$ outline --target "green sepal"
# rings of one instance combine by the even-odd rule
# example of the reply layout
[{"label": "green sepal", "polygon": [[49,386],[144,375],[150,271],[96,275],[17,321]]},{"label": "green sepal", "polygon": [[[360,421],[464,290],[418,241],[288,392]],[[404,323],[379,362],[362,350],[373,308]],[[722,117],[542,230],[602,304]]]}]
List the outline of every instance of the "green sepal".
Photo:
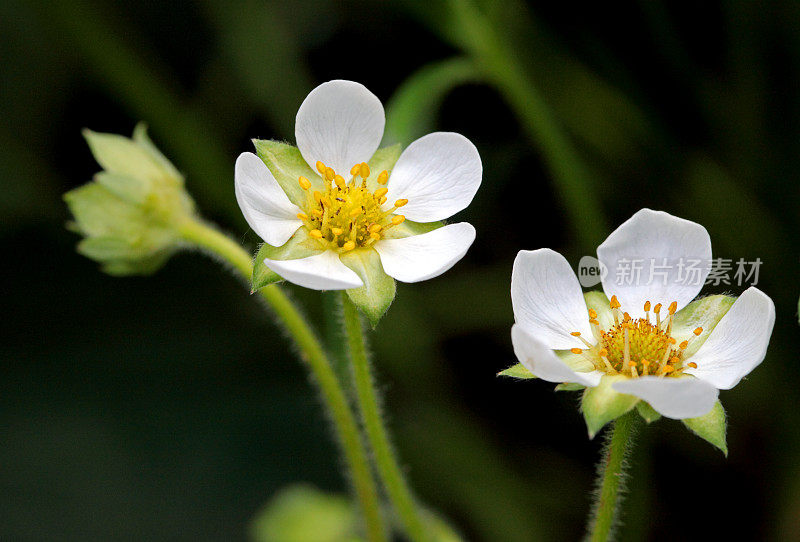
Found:
[{"label": "green sepal", "polygon": [[292,203],[302,208],[306,208],[308,193],[301,188],[298,181],[300,176],[306,177],[317,190],[324,190],[321,177],[308,165],[297,147],[280,141],[254,139],[253,142],[258,156],[262,159]]},{"label": "green sepal", "polygon": [[183,176],[165,155],[156,147],[147,134],[147,126],[145,122],[140,122],[135,126],[132,139],[150,154],[151,158],[160,165],[168,176],[183,182]]},{"label": "green sepal", "polygon": [[662,416],[645,401],[640,401],[636,406],[638,414],[649,424],[659,420]]},{"label": "green sepal", "polygon": [[682,420],[683,424],[694,433],[701,438],[705,440],[723,452],[727,458],[728,452],[726,437],[726,431],[727,427],[726,418],[726,414],[723,407],[718,400],[709,413],[701,417],[686,419]]},{"label": "green sepal", "polygon": [[705,341],[722,318],[728,311],[735,301],[735,297],[723,295],[712,295],[694,301],[676,313],[673,322],[671,335],[676,339],[678,343],[693,337],[693,331],[699,327],[703,328],[701,335],[693,339],[683,354],[684,358],[688,358],[695,354]]},{"label": "green sepal", "polygon": [[393,226],[391,229],[387,230],[384,237],[387,239],[396,239],[414,236],[430,232],[435,230],[445,225],[444,222],[440,221],[425,223],[415,222],[407,220],[397,226]]},{"label": "green sepal", "polygon": [[532,374],[522,363],[518,363],[498,373],[497,372],[497,376],[502,376],[515,378],[520,379],[534,379],[539,378]]},{"label": "green sepal", "polygon": [[373,191],[380,187],[377,178],[381,172],[385,170],[391,173],[392,169],[402,153],[402,145],[396,144],[379,149],[375,152],[369,161],[370,175],[366,178],[368,188]]},{"label": "green sepal", "polygon": [[307,541],[328,542],[352,542],[358,539],[358,529],[359,525],[357,513],[350,499],[343,495],[325,493],[309,485],[297,484],[280,490],[254,518],[250,528],[250,538],[256,542],[303,542]]},{"label": "green sepal", "polygon": [[357,274],[364,284],[361,288],[348,289],[347,293],[350,299],[359,310],[367,316],[374,329],[393,301],[396,293],[396,285],[395,280],[384,272],[379,255],[373,248],[357,249],[341,254],[340,259],[345,265]]},{"label": "green sepal", "polygon": [[255,256],[253,264],[253,274],[251,278],[251,294],[269,284],[283,280],[279,275],[267,267],[264,262],[265,259],[280,260],[300,259],[318,254],[324,249],[318,241],[308,236],[305,228],[300,228],[285,244],[279,247],[274,247],[266,243],[262,244]]},{"label": "green sepal", "polygon": [[555,387],[555,391],[578,391],[583,390],[586,386],[576,383],[571,383],[567,382],[565,383],[560,383]]},{"label": "green sepal", "polygon": [[607,375],[602,377],[598,386],[587,388],[583,395],[581,407],[590,438],[592,438],[608,423],[631,410],[640,400],[635,396],[619,393],[612,388],[612,383],[627,378],[620,375]]},{"label": "green sepal", "polygon": [[135,141],[129,138],[120,135],[95,132],[84,128],[83,134],[96,161],[109,173],[130,177],[154,180],[162,180],[171,176],[172,172],[165,169],[162,163],[154,158],[152,152]]}]

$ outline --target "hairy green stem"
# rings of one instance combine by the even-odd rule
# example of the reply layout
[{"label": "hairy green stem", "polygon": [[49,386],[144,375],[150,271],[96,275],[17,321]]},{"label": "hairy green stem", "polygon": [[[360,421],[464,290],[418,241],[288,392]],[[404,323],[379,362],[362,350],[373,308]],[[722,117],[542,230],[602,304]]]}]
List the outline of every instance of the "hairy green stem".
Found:
[{"label": "hairy green stem", "polygon": [[[353,486],[364,516],[368,540],[378,542],[386,541],[387,537],[380,510],[377,486],[370,467],[369,458],[360,434],[356,418],[348,402],[347,397],[325,352],[306,320],[293,303],[278,286],[273,284],[260,289],[259,293],[275,313],[298,347],[302,359],[307,365],[319,387],[337,434],[345,459],[350,471]],[[247,280],[251,278],[253,268],[251,256],[239,245],[213,227],[197,220],[188,220],[179,227],[184,239],[230,264]]]},{"label": "hairy green stem", "polygon": [[610,433],[607,437],[602,459],[598,467],[598,476],[595,500],[593,505],[587,539],[592,542],[605,542],[613,539],[614,533],[619,517],[619,511],[622,500],[627,467],[627,457],[632,447],[637,415],[635,411],[631,411],[616,420]]},{"label": "hairy green stem", "polygon": [[372,450],[378,473],[408,536],[412,541],[417,542],[429,540],[418,506],[399,465],[391,444],[388,431],[383,422],[380,410],[379,398],[375,389],[366,348],[362,324],[358,310],[344,291],[342,297],[345,329],[354,378],[356,398],[369,444]]}]

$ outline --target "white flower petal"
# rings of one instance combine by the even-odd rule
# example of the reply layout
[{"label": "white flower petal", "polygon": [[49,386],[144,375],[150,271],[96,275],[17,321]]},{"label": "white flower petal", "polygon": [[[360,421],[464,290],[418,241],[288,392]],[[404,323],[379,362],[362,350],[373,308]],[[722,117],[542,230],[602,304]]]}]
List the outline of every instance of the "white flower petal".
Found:
[{"label": "white flower petal", "polygon": [[707,414],[713,407],[717,400],[718,390],[713,386],[705,381],[690,377],[672,378],[650,376],[644,376],[617,382],[611,385],[615,390],[621,393],[633,395],[642,399],[648,403],[657,411],[668,418],[677,419],[695,418]]},{"label": "white flower petal", "polygon": [[534,375],[550,382],[562,383],[564,382],[575,383],[590,387],[596,387],[603,375],[600,371],[582,372],[576,372],[566,365],[554,352],[531,335],[519,324],[514,324],[512,328],[512,341],[515,353],[519,361]]},{"label": "white flower petal", "polygon": [[275,260],[265,259],[264,264],[288,281],[304,287],[319,290],[338,290],[362,287],[363,283],[357,274],[343,264],[335,252],[328,250],[319,254],[305,258],[290,260]]},{"label": "white flower petal", "polygon": [[721,389],[730,389],[764,360],[775,319],[775,307],[770,297],[754,287],[750,287],[738,298],[712,331],[707,339],[690,361],[697,364],[697,369],[688,369],[685,371]]},{"label": "white flower petal", "polygon": [[385,272],[399,281],[409,283],[418,282],[438,276],[449,269],[464,256],[474,240],[476,235],[474,227],[467,223],[456,223],[447,225],[426,233],[398,239],[388,239],[377,242],[374,247],[379,254]]},{"label": "white flower petal", "polygon": [[[644,316],[643,305],[648,299],[653,304],[662,303],[665,308],[675,300],[679,310],[693,300],[700,291],[708,274],[711,257],[711,244],[709,235],[704,227],[696,223],[673,216],[665,212],[642,209],[615,230],[597,249],[598,260],[609,270],[602,282],[606,296],[617,295],[623,310],[635,318]],[[690,262],[697,262],[698,273],[689,280],[684,280]],[[634,269],[635,261],[641,268],[639,279],[625,271]],[[625,280],[633,276],[634,281]]]},{"label": "white flower petal", "polygon": [[450,132],[437,132],[421,137],[409,145],[403,152],[392,170],[388,185],[386,208],[390,208],[397,199],[408,198],[408,204],[400,211],[410,220],[421,222],[430,222],[445,219],[467,207],[472,200],[480,185],[482,174],[482,165],[477,149],[467,138],[459,134]]},{"label": "white flower petal", "polygon": [[298,147],[307,163],[314,169],[317,161],[321,161],[343,176],[348,178],[351,167],[357,163],[368,162],[378,147],[382,138],[385,122],[384,109],[379,99],[361,84],[344,80],[333,80],[320,85],[310,92],[299,108],[296,118],[295,134]]},{"label": "white flower petal", "polygon": [[296,205],[292,204],[263,161],[253,153],[242,153],[237,159],[235,166],[235,193],[237,201],[248,224],[264,241],[273,246],[282,246],[303,223],[295,216],[301,211]]},{"label": "white flower petal", "polygon": [[550,249],[545,248],[532,251],[520,251],[514,262],[511,283],[511,295],[515,321],[540,342],[552,349],[569,349],[575,347],[583,347],[583,343],[571,335],[572,332],[580,332],[584,338],[593,342],[588,312],[580,284],[566,259],[558,253]]}]

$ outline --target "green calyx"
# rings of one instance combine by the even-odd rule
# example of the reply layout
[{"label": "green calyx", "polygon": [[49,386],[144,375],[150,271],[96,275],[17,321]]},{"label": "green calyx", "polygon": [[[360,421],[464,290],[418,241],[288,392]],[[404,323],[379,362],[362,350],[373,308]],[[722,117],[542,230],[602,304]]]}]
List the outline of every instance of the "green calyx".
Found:
[{"label": "green calyx", "polygon": [[634,408],[640,400],[636,397],[615,391],[612,387],[613,383],[627,378],[620,375],[608,375],[601,378],[599,386],[586,388],[582,396],[581,408],[586,423],[590,439],[594,437],[605,425]]},{"label": "green calyx", "polygon": [[132,138],[111,134],[104,134],[85,130],[84,135],[96,160],[103,168],[92,181],[65,194],[64,198],[74,218],[68,227],[84,237],[78,244],[78,252],[100,263],[105,272],[116,275],[149,274],[158,270],[181,244],[180,224],[194,217],[195,211],[194,203],[184,188],[183,178],[173,165],[159,152],[147,136],[145,126],[140,124],[136,128]]}]

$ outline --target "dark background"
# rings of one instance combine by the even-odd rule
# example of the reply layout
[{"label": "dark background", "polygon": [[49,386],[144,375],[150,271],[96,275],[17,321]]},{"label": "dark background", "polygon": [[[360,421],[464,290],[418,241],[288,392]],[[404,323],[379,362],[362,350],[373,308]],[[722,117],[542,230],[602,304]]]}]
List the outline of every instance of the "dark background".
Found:
[{"label": "dark background", "polygon": [[[73,251],[77,238],[62,227],[69,217],[60,194],[89,180],[98,169],[80,135],[81,128],[129,134],[138,120],[146,120],[157,143],[182,171],[204,215],[253,248],[258,240],[242,221],[233,195],[233,162],[254,137],[293,140],[294,113],[309,90],[332,77],[361,81],[386,103],[390,121],[386,141],[407,143],[430,130],[458,130],[478,145],[484,164],[484,182],[473,204],[455,218],[475,224],[479,237],[465,259],[444,276],[418,285],[403,285],[374,342],[377,366],[398,448],[419,496],[451,519],[469,539],[490,541],[573,540],[582,536],[600,438],[588,441],[575,394],[553,393],[550,384],[497,379],[495,373],[511,364],[509,278],[515,252],[545,246],[564,252],[573,264],[640,207],[658,208],[701,223],[711,234],[715,256],[763,260],[759,284],[776,302],[778,320],[765,364],[721,399],[729,414],[729,459],[669,419],[643,430],[635,455],[622,540],[800,539],[800,379],[797,356],[798,160],[800,156],[800,4],[793,2],[624,2],[618,3],[420,2],[131,2],[6,0],[0,4],[0,236],[4,253],[0,369],[0,540],[244,540],[256,511],[280,488],[302,480],[331,492],[345,489],[323,412],[302,368],[271,321],[237,280],[198,254],[179,254],[153,278],[111,278]],[[290,292],[318,318],[319,295],[290,286]]]}]

